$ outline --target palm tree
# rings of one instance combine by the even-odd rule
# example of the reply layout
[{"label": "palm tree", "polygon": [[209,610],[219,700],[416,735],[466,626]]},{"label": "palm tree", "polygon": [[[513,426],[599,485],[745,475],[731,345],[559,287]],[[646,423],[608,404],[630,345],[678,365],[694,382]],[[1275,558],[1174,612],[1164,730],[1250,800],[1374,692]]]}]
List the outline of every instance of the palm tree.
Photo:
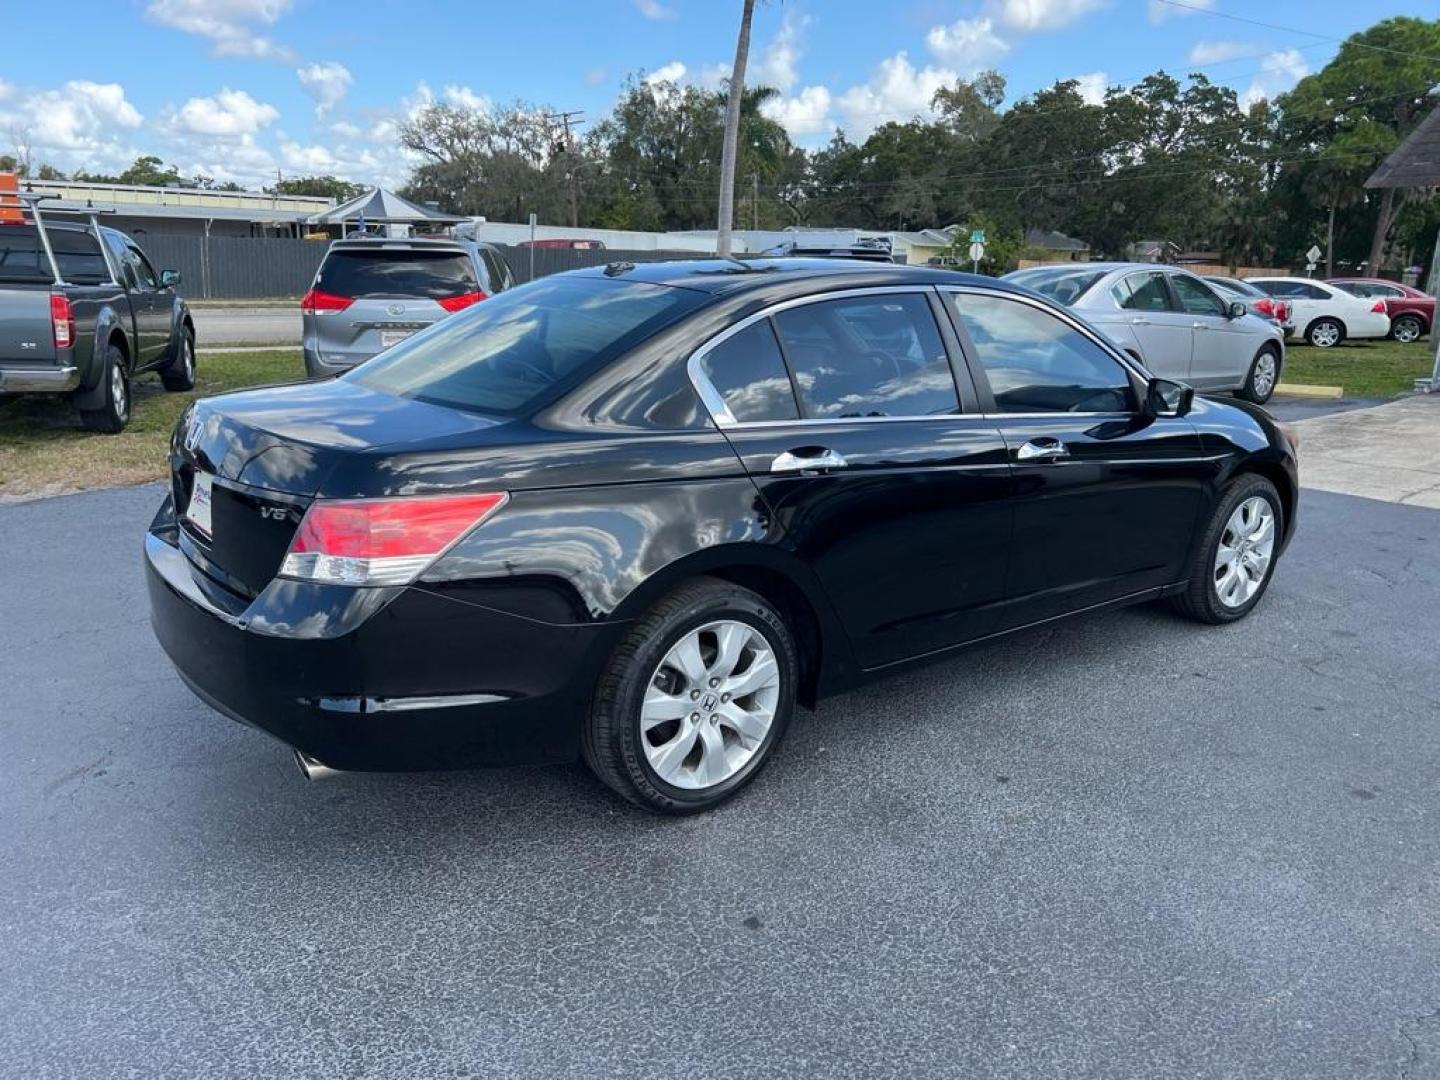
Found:
[{"label": "palm tree", "polygon": [[723,257],[729,257],[731,250],[731,233],[733,217],[734,183],[742,99],[744,91],[744,77],[748,56],[752,20],[755,0],[744,0],[735,60],[730,77],[723,142],[717,227],[717,253]]}]

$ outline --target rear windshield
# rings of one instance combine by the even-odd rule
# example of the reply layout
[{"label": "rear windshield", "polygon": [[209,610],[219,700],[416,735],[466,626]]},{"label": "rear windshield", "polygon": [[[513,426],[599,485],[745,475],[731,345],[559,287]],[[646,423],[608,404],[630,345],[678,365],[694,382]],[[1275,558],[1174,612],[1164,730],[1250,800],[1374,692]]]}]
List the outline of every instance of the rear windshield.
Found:
[{"label": "rear windshield", "polygon": [[1067,306],[1075,302],[1108,271],[1104,270],[1068,269],[1050,269],[1021,272],[1005,276],[1007,280],[1045,295]]},{"label": "rear windshield", "polygon": [[[0,281],[49,283],[55,280],[34,225],[0,225]],[[109,281],[109,274],[97,240],[90,233],[50,229],[47,233],[63,278],[68,282],[79,284],[97,284]]]},{"label": "rear windshield", "polygon": [[360,298],[372,297],[391,298],[419,297],[440,299],[477,291],[478,287],[472,263],[466,254],[450,251],[379,250],[338,249],[328,253],[322,265],[316,287],[320,291],[343,297]]},{"label": "rear windshield", "polygon": [[520,415],[556,388],[587,371],[599,368],[705,301],[705,295],[692,290],[605,278],[556,276],[504,292],[441,321],[355,368],[345,377],[376,390],[447,406],[505,415]]},{"label": "rear windshield", "polygon": [[1238,279],[1213,277],[1204,279],[1212,284],[1241,296],[1264,297],[1264,293],[1253,285]]}]

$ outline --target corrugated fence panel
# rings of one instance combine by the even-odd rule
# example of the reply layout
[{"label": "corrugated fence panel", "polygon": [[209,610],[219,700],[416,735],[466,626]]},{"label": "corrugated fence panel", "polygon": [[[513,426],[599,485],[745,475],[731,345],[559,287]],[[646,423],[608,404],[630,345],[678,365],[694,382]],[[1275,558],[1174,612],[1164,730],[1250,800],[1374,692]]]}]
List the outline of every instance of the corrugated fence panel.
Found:
[{"label": "corrugated fence panel", "polygon": [[[140,245],[158,270],[175,270],[182,274],[181,294],[191,298],[249,299],[272,297],[298,297],[308,289],[329,245],[324,242],[277,238],[213,237],[151,233],[140,237]],[[497,245],[519,284],[531,280],[532,254],[534,279],[573,269],[617,262],[648,262],[698,257],[694,252],[645,250],[535,249]]]}]

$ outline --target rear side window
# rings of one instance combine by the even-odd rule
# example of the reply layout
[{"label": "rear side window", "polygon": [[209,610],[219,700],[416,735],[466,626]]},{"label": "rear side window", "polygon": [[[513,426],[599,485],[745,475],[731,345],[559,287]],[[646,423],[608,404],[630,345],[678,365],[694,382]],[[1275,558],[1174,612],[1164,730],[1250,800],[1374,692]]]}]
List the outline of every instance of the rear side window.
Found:
[{"label": "rear side window", "polygon": [[338,249],[327,253],[315,286],[320,291],[349,298],[400,298],[417,297],[437,299],[457,296],[476,291],[478,287],[472,263],[464,252],[442,251]]},{"label": "rear side window", "polygon": [[840,418],[939,415],[958,412],[959,404],[948,359],[926,297],[919,294],[896,294],[845,298],[806,304],[779,312],[773,317],[801,398],[804,415],[809,418]]},{"label": "rear side window", "polygon": [[731,336],[707,352],[700,361],[705,373],[738,422],[796,420],[799,414],[792,387],[769,319],[761,319]]},{"label": "rear side window", "polygon": [[[30,225],[0,225],[0,280],[16,282],[52,282],[53,274],[36,229]],[[62,277],[68,282],[76,284],[98,284],[111,280],[98,242],[91,233],[51,229],[48,234]]]},{"label": "rear side window", "polygon": [[1030,304],[997,296],[974,294],[950,296],[972,341],[999,411],[1009,413],[1050,412],[1122,412],[1132,408],[1132,394],[1127,371],[1095,342],[1059,318]]},{"label": "rear side window", "polygon": [[342,376],[379,391],[453,407],[506,415],[519,415],[556,390],[609,363],[673,321],[704,303],[707,297],[698,291],[597,277],[570,278],[557,276],[504,292],[438,322]]}]

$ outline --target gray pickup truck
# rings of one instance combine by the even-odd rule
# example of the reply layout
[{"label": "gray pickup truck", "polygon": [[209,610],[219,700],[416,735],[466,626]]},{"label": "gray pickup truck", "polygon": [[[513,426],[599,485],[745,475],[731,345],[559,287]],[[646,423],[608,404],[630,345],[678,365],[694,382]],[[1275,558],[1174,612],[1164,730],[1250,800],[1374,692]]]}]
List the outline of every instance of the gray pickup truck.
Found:
[{"label": "gray pickup truck", "polygon": [[93,211],[82,212],[88,223],[45,220],[58,215],[56,208],[42,209],[39,197],[22,194],[20,220],[0,221],[0,399],[19,393],[69,394],[87,429],[104,433],[119,433],[131,416],[131,380],[142,372],[157,371],[166,390],[185,391],[195,386],[195,332],[187,304],[176,292],[179,276],[170,272],[157,274],[139,247],[125,234],[99,224]]}]

